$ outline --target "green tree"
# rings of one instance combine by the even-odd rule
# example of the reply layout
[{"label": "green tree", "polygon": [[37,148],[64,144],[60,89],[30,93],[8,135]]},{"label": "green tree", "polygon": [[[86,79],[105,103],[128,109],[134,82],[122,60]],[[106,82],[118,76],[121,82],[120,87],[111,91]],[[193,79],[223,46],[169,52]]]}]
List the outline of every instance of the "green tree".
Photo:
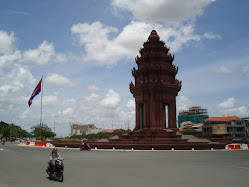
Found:
[{"label": "green tree", "polygon": [[21,133],[19,133],[21,129],[19,126],[14,126],[16,125],[12,124],[8,127],[10,127],[10,136],[13,137],[20,137],[19,134]]},{"label": "green tree", "polygon": [[103,137],[113,134],[111,133],[104,132],[100,132],[96,134],[89,134],[85,135],[87,134],[77,135],[70,136],[70,139],[100,139],[105,138]]},{"label": "green tree", "polygon": [[18,136],[23,137],[31,137],[31,134],[29,133],[25,130],[21,129],[20,133],[19,131],[20,135]]},{"label": "green tree", "polygon": [[0,131],[3,136],[6,137],[13,137],[18,138],[27,137],[31,137],[31,134],[24,130],[19,126],[17,126],[13,124],[9,124],[2,122],[0,122],[0,127],[1,131]]},{"label": "green tree", "polygon": [[1,134],[5,137],[10,137],[10,126],[8,125],[3,127],[2,126]]},{"label": "green tree", "polygon": [[9,124],[6,123],[2,121],[0,123],[0,132],[2,132],[2,128],[9,125]]},{"label": "green tree", "polygon": [[127,130],[123,129],[115,129],[114,132],[127,132]]},{"label": "green tree", "polygon": [[46,137],[53,137],[57,135],[53,132],[52,132],[51,128],[50,128],[45,124],[43,124],[39,125],[41,124],[31,127],[31,131],[32,129],[31,133],[35,136],[33,137],[40,139],[45,136]]},{"label": "green tree", "polygon": [[195,129],[192,127],[188,127],[183,130],[185,132],[197,132],[196,129]]}]

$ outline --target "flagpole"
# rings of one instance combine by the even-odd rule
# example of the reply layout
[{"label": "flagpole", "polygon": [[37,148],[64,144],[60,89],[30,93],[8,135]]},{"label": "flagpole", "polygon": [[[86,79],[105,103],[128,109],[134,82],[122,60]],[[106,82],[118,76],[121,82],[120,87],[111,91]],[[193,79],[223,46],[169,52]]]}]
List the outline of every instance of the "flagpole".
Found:
[{"label": "flagpole", "polygon": [[42,139],[42,134],[41,136],[42,126],[42,102],[43,88],[43,76],[42,74],[42,78],[41,81],[42,79],[41,84],[41,107],[40,120],[40,131],[41,141]]}]

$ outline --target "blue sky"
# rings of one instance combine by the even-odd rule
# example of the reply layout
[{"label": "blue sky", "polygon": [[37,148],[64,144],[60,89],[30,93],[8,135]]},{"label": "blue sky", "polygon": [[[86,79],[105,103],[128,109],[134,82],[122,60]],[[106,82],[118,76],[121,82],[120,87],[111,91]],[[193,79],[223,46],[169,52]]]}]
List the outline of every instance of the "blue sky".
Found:
[{"label": "blue sky", "polygon": [[42,76],[44,81],[43,100],[43,122],[52,128],[56,123],[56,133],[60,136],[69,135],[69,123],[93,123],[102,128],[111,128],[113,123],[114,128],[125,128],[129,122],[132,129],[134,126],[135,110],[134,99],[129,91],[129,83],[134,80],[131,74],[131,69],[136,66],[134,58],[139,54],[139,50],[150,34],[151,30],[155,29],[160,37],[170,49],[171,54],[175,55],[174,64],[180,68],[176,78],[182,81],[182,88],[177,98],[177,111],[185,110],[192,106],[197,105],[207,108],[210,116],[219,116],[225,114],[235,115],[239,117],[249,116],[249,108],[248,94],[249,84],[249,25],[247,20],[249,16],[249,2],[245,0],[190,0],[186,1],[176,0],[156,0],[152,1],[138,0],[106,0],[82,1],[78,0],[71,2],[63,0],[45,1],[17,0],[1,0],[0,5],[0,120],[17,124],[30,132],[30,128],[40,122],[40,95],[33,100],[33,105],[29,108],[27,103],[32,92]]}]

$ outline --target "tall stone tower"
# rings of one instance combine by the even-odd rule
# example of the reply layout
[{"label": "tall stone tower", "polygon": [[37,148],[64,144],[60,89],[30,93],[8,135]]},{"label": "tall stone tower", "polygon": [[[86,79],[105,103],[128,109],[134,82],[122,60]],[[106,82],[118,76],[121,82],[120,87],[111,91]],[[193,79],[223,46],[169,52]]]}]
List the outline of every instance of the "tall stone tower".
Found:
[{"label": "tall stone tower", "polygon": [[160,39],[155,30],[152,31],[147,41],[143,44],[143,48],[139,50],[141,57],[136,57],[137,70],[134,66],[132,73],[135,79],[135,85],[132,81],[130,84],[130,90],[133,95],[135,99],[136,107],[136,125],[134,130],[147,129],[166,129],[166,120],[168,123],[168,128],[176,128],[176,97],[181,89],[181,81],[178,81],[175,77],[178,72],[178,67],[172,64],[174,57],[169,52],[169,48],[166,47],[164,42],[159,40]]}]

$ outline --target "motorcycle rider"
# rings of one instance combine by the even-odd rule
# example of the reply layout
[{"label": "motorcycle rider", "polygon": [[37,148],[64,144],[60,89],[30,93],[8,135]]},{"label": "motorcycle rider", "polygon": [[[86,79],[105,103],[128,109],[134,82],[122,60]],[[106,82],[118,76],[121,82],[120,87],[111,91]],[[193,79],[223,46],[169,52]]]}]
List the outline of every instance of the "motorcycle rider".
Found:
[{"label": "motorcycle rider", "polygon": [[6,138],[4,137],[2,137],[2,145],[4,145],[6,140]]},{"label": "motorcycle rider", "polygon": [[60,155],[57,150],[57,146],[56,148],[55,146],[50,156],[50,161],[52,165],[53,169],[53,174],[55,174],[55,172],[56,160],[59,159],[61,160],[62,159]]},{"label": "motorcycle rider", "polygon": [[84,150],[88,150],[89,149],[88,145],[85,141],[81,141],[81,146],[82,146]]}]

